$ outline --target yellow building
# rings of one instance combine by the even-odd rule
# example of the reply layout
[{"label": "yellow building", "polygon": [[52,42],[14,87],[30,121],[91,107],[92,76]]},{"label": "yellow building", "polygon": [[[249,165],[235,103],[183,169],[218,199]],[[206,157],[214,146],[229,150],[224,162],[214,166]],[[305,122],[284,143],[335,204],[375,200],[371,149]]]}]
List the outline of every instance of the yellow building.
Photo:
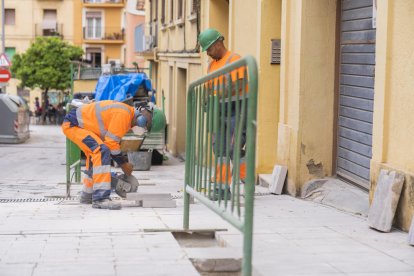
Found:
[{"label": "yellow building", "polygon": [[[209,27],[217,28],[224,36],[227,48],[242,55],[253,55],[258,62],[259,78],[257,144],[257,173],[270,173],[275,165],[285,165],[288,169],[286,192],[295,196],[300,195],[303,187],[309,180],[330,177],[338,177],[352,183],[369,192],[372,199],[380,169],[386,168],[404,173],[406,178],[396,217],[397,226],[407,231],[414,213],[414,145],[412,141],[414,116],[410,109],[414,104],[414,95],[411,91],[414,85],[412,48],[414,41],[412,18],[414,2],[399,0],[370,1],[350,0],[287,1],[279,0],[226,1],[210,0],[206,1],[155,0],[147,2],[151,7],[147,13],[147,32],[151,43],[146,58],[154,63],[157,90],[164,93],[169,127],[169,148],[173,153],[180,154],[184,151],[185,139],[182,135],[185,128],[185,89],[192,80],[204,75],[207,70],[208,58],[205,53],[200,54],[195,45],[199,31]],[[274,58],[280,52],[281,63]]]},{"label": "yellow building", "polygon": [[[181,1],[147,0],[145,5],[146,9],[145,49],[143,53],[147,60],[151,62],[153,87],[157,90],[157,105],[164,106],[168,125],[168,138],[167,145],[169,150],[176,155],[182,155],[185,151],[185,146],[186,114],[182,111],[186,109],[186,91],[188,84],[202,76],[203,72],[200,56],[197,44],[197,39],[199,23],[199,10],[197,5],[200,1],[193,0],[191,6],[189,1]],[[165,100],[163,105],[163,96]]]},{"label": "yellow building", "polygon": [[[73,2],[74,6],[74,44],[81,47],[84,51],[84,59],[93,68],[100,68],[105,64],[111,63],[118,67],[125,63],[126,59],[125,21],[126,23],[125,13],[126,1],[122,0],[81,0]],[[92,76],[85,79],[83,76],[75,77],[74,86],[74,92],[90,92],[94,91],[100,71],[95,74],[90,69],[88,73],[92,73]]]},{"label": "yellow building", "polygon": [[83,1],[74,1],[74,44],[83,48],[85,55],[85,59],[89,61],[93,67],[102,67],[103,64],[111,63],[120,64],[124,63],[125,57],[125,21],[124,14],[125,0],[85,0]]},{"label": "yellow building", "polygon": [[[65,40],[69,42],[73,42],[73,0],[63,0],[4,0],[5,8],[5,52],[11,60],[15,53],[23,53],[28,49],[36,37],[41,36],[60,36]],[[33,91],[17,89],[18,80],[14,79],[10,79],[9,85],[6,89],[9,94],[19,94],[30,101],[29,106],[33,110],[34,97],[41,97],[41,92],[37,89]],[[53,99],[57,101],[58,94],[53,92],[49,94],[53,103]]]}]

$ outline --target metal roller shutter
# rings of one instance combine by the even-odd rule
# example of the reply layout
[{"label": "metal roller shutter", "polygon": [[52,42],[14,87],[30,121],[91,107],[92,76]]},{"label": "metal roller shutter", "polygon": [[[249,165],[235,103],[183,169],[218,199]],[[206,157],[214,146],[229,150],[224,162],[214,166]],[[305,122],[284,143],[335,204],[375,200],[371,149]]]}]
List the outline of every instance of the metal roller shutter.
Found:
[{"label": "metal roller shutter", "polygon": [[372,17],[373,13],[372,0],[342,0],[340,54],[340,69],[338,133],[337,166],[337,174],[350,180],[368,189],[370,170],[370,162],[372,155],[372,133],[375,65],[375,44],[376,32],[372,25]]}]

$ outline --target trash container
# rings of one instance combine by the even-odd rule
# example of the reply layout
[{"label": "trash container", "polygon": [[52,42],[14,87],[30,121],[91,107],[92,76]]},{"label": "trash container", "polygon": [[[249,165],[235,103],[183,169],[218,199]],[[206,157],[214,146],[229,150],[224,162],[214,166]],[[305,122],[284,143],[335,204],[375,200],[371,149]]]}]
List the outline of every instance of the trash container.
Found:
[{"label": "trash container", "polygon": [[21,97],[14,95],[4,94],[0,94],[0,143],[22,143],[29,139],[30,135],[29,129],[30,119],[30,114],[29,109],[25,101]]}]

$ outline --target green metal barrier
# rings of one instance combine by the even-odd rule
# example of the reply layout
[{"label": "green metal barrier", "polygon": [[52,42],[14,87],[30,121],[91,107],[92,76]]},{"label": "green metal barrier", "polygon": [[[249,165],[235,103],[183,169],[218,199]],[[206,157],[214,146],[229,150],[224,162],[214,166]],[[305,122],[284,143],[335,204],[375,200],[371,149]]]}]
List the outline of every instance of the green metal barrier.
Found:
[{"label": "green metal barrier", "polygon": [[[242,232],[244,236],[243,249],[243,275],[251,275],[252,267],[253,206],[255,177],[255,149],[257,98],[257,67],[255,59],[251,56],[247,56],[220,69],[190,84],[188,91],[187,110],[186,153],[184,197],[184,229],[189,229],[190,195],[198,200]],[[239,178],[241,158],[245,159],[246,169],[245,180]],[[224,164],[225,172],[219,164]],[[233,179],[228,180],[231,174]],[[241,206],[244,198],[244,207]],[[228,169],[232,166],[232,170]]]},{"label": "green metal barrier", "polygon": [[[79,147],[70,140],[66,138],[66,196],[70,198],[70,188],[72,181],[73,177],[75,177],[75,182],[80,184],[81,178],[81,151]],[[71,73],[71,94],[68,99],[68,103],[73,99],[74,84],[73,80],[74,76],[74,68],[72,63],[70,67]],[[69,103],[66,105],[66,111],[69,112],[71,107]]]},{"label": "green metal barrier", "polygon": [[[74,143],[73,142],[66,138],[66,196],[70,198],[70,188],[72,183],[80,183],[81,179],[81,151],[79,147]],[[70,104],[67,104],[66,109],[69,113],[70,108]],[[75,178],[74,180],[73,182],[73,178]]]}]

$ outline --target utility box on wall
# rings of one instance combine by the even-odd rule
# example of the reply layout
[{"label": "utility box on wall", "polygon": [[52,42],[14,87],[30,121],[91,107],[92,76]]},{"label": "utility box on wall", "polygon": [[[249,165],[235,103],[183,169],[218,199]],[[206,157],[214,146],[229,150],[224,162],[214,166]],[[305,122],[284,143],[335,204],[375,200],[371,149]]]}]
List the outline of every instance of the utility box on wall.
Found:
[{"label": "utility box on wall", "polygon": [[271,39],[271,57],[270,64],[280,64],[281,60],[281,40],[279,39]]}]

